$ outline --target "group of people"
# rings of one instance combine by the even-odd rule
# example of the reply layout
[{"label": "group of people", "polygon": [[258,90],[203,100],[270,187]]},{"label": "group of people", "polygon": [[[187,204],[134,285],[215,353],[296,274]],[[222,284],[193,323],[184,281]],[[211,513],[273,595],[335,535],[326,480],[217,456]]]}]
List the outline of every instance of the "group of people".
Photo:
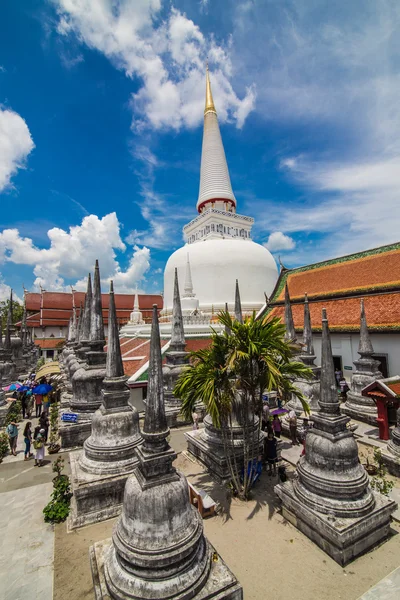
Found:
[{"label": "group of people", "polygon": [[[23,436],[25,445],[24,456],[25,462],[34,456],[35,460],[35,466],[42,466],[45,452],[45,446],[47,442],[50,422],[49,419],[49,408],[52,400],[51,396],[52,392],[46,395],[33,393],[33,389],[40,384],[47,384],[46,378],[44,377],[37,381],[33,372],[23,384],[23,391],[16,391],[13,397],[21,402],[22,414],[23,420],[28,419],[23,430]],[[19,425],[13,420],[7,427],[7,433],[10,447],[10,451],[13,456],[17,456],[17,447],[19,431]],[[31,421],[33,406],[35,406],[35,412],[38,423],[34,429]],[[31,451],[33,446],[34,453]]]},{"label": "group of people", "polygon": [[[277,446],[277,440],[280,439],[282,431],[282,422],[277,414],[271,415],[269,406],[266,401],[263,406],[262,419],[262,428],[268,434],[264,440],[264,459],[268,467],[269,476],[276,475],[276,466],[278,461]],[[304,418],[301,427],[298,426],[298,418],[295,411],[291,409],[287,416],[289,426],[289,430],[292,446],[297,446],[301,442],[303,448],[301,453],[302,457],[305,453],[306,436],[310,428],[310,423],[307,417]]]}]

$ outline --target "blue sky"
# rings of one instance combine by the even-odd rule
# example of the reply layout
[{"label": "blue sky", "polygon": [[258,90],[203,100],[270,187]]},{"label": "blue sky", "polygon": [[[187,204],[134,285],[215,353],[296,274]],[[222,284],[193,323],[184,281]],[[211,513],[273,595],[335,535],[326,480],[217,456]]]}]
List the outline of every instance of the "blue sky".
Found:
[{"label": "blue sky", "polygon": [[104,285],[112,277],[119,291],[161,292],[163,267],[171,252],[182,245],[182,226],[196,215],[204,101],[204,65],[208,55],[213,91],[239,213],[254,216],[253,239],[264,244],[288,266],[296,266],[399,240],[400,138],[400,3],[396,0],[368,0],[364,2],[297,0],[207,0],[120,0],[2,0],[0,14],[0,298],[12,286],[21,298],[23,288],[68,289],[69,284],[82,288],[87,273],[99,257]]}]

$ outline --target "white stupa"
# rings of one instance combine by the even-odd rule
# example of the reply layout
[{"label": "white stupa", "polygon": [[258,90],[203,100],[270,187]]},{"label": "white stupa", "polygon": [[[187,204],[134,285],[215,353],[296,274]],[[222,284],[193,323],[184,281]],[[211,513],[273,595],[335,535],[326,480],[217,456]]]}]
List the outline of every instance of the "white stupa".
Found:
[{"label": "white stupa", "polygon": [[[278,275],[276,263],[267,249],[251,240],[251,229],[255,219],[236,213],[237,202],[233,192],[216,112],[211,91],[208,68],[206,75],[206,103],[205,108],[199,196],[197,203],[198,216],[183,228],[186,244],[171,255],[164,270],[164,309],[162,313],[166,318],[172,313],[174,274],[177,267],[179,280],[186,283],[188,266],[190,282],[187,299],[188,309],[195,310],[206,317],[225,309],[225,302],[233,309],[236,278],[239,281],[243,314],[258,310],[265,304],[265,294],[270,295],[274,288]],[[185,302],[182,297],[182,310]]]}]

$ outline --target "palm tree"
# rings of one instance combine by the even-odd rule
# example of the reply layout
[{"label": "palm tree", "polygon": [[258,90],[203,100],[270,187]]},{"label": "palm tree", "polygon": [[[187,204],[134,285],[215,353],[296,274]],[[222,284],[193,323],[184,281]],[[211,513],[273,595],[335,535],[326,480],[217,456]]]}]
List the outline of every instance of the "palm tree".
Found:
[{"label": "palm tree", "polygon": [[[291,361],[297,348],[284,340],[285,328],[278,318],[256,320],[255,315],[247,319],[242,323],[232,319],[228,312],[221,312],[218,316],[220,323],[225,326],[225,333],[219,334],[213,330],[211,347],[191,353],[191,362],[178,379],[174,392],[182,401],[182,413],[189,419],[197,401],[202,401],[211,417],[214,426],[220,429],[234,489],[240,498],[247,498],[252,482],[252,476],[248,477],[247,469],[244,468],[242,482],[240,477],[243,465],[248,465],[258,453],[260,435],[263,392],[275,389],[286,398],[288,394],[294,394],[302,401],[305,411],[309,412],[308,406],[300,391],[294,386],[294,378],[299,377],[306,379],[312,378],[312,371],[301,362]],[[239,415],[244,431],[243,457],[239,465],[230,438],[230,432],[233,412]],[[255,427],[257,415],[259,427]]]}]

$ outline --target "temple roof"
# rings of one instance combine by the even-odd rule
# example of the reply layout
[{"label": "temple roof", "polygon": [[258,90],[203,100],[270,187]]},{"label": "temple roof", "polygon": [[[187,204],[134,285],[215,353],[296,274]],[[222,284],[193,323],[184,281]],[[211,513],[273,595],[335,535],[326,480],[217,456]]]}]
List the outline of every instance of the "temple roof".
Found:
[{"label": "temple roof", "polygon": [[289,270],[282,270],[271,298],[267,313],[284,318],[284,305],[285,285],[287,284],[291,298],[294,322],[296,330],[303,330],[303,312],[304,296],[307,292],[309,298],[312,327],[315,332],[321,329],[321,309],[326,306],[331,331],[358,331],[360,327],[360,298],[365,298],[365,309],[369,330],[400,331],[400,243],[398,243]]}]

